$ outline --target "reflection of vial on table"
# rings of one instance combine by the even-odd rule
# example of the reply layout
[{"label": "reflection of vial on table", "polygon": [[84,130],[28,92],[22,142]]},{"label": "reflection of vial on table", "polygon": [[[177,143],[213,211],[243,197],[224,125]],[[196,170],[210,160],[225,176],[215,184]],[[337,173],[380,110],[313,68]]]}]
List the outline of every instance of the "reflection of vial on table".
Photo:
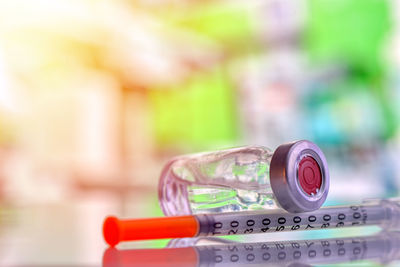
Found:
[{"label": "reflection of vial on table", "polygon": [[275,151],[259,146],[249,146],[182,156],[172,159],[164,168],[160,177],[159,190],[159,201],[165,215],[176,215],[266,209],[281,207],[290,212],[299,212],[312,211],[318,209],[326,199],[329,188],[329,174],[326,160],[321,150],[314,144],[308,141],[304,140],[281,145]]}]

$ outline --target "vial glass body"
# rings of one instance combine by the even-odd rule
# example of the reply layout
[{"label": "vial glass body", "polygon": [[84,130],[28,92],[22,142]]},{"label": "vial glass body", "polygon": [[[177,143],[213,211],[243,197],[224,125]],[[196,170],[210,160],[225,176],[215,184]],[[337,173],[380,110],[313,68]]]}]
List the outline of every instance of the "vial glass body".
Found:
[{"label": "vial glass body", "polygon": [[307,140],[302,140],[280,145],[275,151],[262,146],[249,146],[182,156],[172,159],[165,167],[162,172],[159,185],[159,201],[165,215],[178,215],[221,212],[235,212],[245,210],[271,209],[280,207],[289,212],[295,213],[313,211],[321,207],[327,196],[329,188],[329,174],[325,157],[317,145]]},{"label": "vial glass body", "polygon": [[265,147],[259,146],[246,146],[224,150],[183,156],[172,159],[165,167],[161,175],[159,187],[159,194],[160,204],[165,215],[176,215],[218,212],[229,212],[245,210],[272,209],[278,206],[271,187],[269,172],[273,151]]}]

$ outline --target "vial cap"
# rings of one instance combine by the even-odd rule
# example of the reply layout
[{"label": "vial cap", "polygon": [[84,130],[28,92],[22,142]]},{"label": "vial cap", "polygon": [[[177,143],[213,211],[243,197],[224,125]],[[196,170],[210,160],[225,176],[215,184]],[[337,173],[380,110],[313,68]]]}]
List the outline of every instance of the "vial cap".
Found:
[{"label": "vial cap", "polygon": [[316,160],[310,156],[306,156],[300,160],[298,168],[298,178],[300,186],[308,195],[316,195],[320,189],[322,182],[322,177],[321,173],[320,168]]},{"label": "vial cap", "polygon": [[329,189],[330,178],[326,159],[323,153],[317,145],[307,140],[302,140],[291,143],[281,145],[275,151],[271,159],[270,174],[271,186],[276,199],[280,206],[289,212],[295,213],[312,211],[320,208],[326,199]]}]

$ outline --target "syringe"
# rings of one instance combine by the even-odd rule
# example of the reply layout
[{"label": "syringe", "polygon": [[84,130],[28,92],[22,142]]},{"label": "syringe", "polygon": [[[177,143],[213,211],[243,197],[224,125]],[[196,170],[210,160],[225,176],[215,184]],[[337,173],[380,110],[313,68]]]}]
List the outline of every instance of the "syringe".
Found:
[{"label": "syringe", "polygon": [[111,266],[116,267],[147,267],[178,267],[198,267],[205,266],[212,267],[255,266],[310,266],[310,264],[333,264],[368,260],[384,264],[400,259],[400,232],[393,232],[382,232],[376,235],[366,236],[322,239],[244,243],[231,243],[181,247],[172,247],[161,249],[142,249],[120,250],[113,248],[108,248],[105,252],[103,258],[103,267]]},{"label": "syringe", "polygon": [[143,219],[120,220],[115,217],[107,217],[103,226],[103,233],[105,240],[110,246],[114,246],[123,241],[154,239],[209,236],[235,235],[289,231],[309,230],[316,229],[329,229],[353,226],[374,225],[378,225],[385,229],[396,229],[400,221],[400,199],[377,200],[366,200],[362,204],[346,206],[328,206],[312,212],[302,213],[288,213],[282,210],[277,210],[210,214],[205,214],[170,217],[166,217]]}]

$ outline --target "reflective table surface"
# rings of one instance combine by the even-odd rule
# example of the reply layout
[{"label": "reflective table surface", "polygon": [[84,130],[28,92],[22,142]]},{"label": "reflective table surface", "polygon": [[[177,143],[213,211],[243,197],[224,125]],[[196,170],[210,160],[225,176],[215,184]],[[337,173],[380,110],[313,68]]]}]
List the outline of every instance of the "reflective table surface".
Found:
[{"label": "reflective table surface", "polygon": [[232,239],[222,238],[211,238],[160,240],[122,243],[115,248],[108,248],[102,237],[102,224],[105,216],[112,214],[119,216],[132,218],[162,216],[155,193],[150,190],[135,190],[127,194],[118,194],[100,190],[74,194],[69,200],[25,203],[11,206],[3,205],[1,209],[0,234],[0,266],[65,265],[74,266],[326,266],[346,265],[357,266],[398,266],[400,255],[400,233],[382,231],[376,227],[356,228],[339,230],[325,230],[291,233],[260,234]]}]

